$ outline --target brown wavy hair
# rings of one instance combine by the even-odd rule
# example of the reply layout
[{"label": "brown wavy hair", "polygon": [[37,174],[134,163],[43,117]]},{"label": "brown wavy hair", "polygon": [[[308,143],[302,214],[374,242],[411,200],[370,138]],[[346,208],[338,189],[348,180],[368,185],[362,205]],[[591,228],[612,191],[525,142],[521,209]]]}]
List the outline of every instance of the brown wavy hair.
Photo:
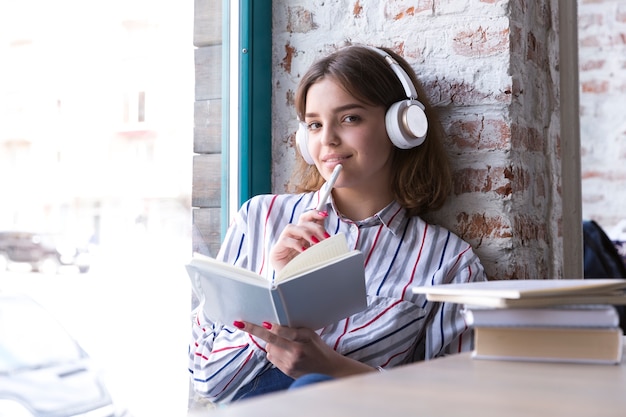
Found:
[{"label": "brown wavy hair", "polygon": [[[423,89],[410,65],[401,56],[386,48],[379,48],[390,54],[402,67],[412,80],[418,94],[419,100],[424,104],[429,126],[426,139],[423,144],[411,149],[401,149],[394,146],[392,166],[396,168],[392,175],[392,190],[396,200],[412,215],[418,215],[440,208],[444,203],[452,188],[452,176],[447,154],[443,146],[443,129],[438,118],[431,105],[427,102]],[[315,62],[304,75],[299,83],[295,98],[295,106],[299,120],[304,120],[307,92],[312,85],[324,78],[335,80],[352,96],[370,105],[383,107],[387,110],[393,103],[407,98],[402,84],[390,66],[379,53],[368,48],[359,46],[350,46],[339,50]],[[299,154],[292,182],[298,192],[317,191],[325,181],[314,165],[308,165]]]}]

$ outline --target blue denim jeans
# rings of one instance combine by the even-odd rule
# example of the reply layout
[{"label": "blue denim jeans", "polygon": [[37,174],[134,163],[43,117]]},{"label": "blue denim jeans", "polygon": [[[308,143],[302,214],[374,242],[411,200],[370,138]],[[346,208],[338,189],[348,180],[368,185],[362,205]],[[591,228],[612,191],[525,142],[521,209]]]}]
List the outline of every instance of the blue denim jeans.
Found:
[{"label": "blue denim jeans", "polygon": [[253,380],[239,389],[232,401],[237,401],[268,393],[288,389],[290,385],[294,382],[294,379],[284,374],[277,368],[270,368],[260,374]]},{"label": "blue denim jeans", "polygon": [[232,401],[237,401],[268,393],[289,389],[293,389],[333,379],[333,378],[327,375],[319,374],[307,374],[295,380],[281,372],[278,368],[270,368],[257,376],[254,380],[240,388],[234,397]]}]

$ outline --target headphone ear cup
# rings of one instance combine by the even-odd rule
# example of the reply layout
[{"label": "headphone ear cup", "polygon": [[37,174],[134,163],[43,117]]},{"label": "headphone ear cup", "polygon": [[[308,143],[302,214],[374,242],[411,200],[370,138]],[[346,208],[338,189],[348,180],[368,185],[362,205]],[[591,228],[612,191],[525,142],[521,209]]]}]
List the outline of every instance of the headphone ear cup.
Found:
[{"label": "headphone ear cup", "polygon": [[409,149],[421,145],[425,140],[428,128],[428,122],[425,114],[423,105],[419,102],[415,100],[404,100],[392,104],[385,116],[385,120],[387,133],[390,139],[395,146],[402,149]]},{"label": "headphone ear cup", "polygon": [[309,165],[313,165],[314,161],[308,149],[308,134],[306,125],[300,121],[298,129],[296,133],[296,144],[302,157]]}]

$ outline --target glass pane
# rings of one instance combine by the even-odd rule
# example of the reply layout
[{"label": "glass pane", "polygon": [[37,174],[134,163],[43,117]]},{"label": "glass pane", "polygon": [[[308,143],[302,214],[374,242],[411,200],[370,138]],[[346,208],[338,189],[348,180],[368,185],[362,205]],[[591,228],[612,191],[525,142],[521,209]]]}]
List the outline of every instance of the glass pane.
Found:
[{"label": "glass pane", "polygon": [[6,410],[38,409],[42,415],[75,415],[94,411],[94,415],[110,415],[109,408],[133,417],[186,414],[188,398],[187,350],[191,293],[185,266],[191,255],[191,204],[194,92],[194,47],[193,42],[194,2],[172,4],[141,0],[107,3],[99,7],[78,0],[1,2],[0,7],[0,121],[0,189],[2,193],[0,216],[0,387],[10,387],[21,400],[0,402],[0,416]]}]

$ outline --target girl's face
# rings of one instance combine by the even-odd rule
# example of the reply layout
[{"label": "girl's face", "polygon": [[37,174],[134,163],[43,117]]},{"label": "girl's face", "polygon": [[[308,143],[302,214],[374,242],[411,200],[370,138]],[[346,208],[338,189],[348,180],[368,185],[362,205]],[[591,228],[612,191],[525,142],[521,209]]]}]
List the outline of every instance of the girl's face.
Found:
[{"label": "girl's face", "polygon": [[374,192],[382,187],[389,188],[391,165],[392,145],[387,135],[385,125],[385,115],[386,109],[381,106],[371,106],[353,97],[334,80],[327,78],[323,78],[311,86],[307,92],[305,120],[308,133],[308,149],[319,171],[325,179],[329,179],[336,164],[343,164],[343,170],[337,182],[336,187],[358,188]]}]

